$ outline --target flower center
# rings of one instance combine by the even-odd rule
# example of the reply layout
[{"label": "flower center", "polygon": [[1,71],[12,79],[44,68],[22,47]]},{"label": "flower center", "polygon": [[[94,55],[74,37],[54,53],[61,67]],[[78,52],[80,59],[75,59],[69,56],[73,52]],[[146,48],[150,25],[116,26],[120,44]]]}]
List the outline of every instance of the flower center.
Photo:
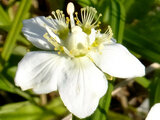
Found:
[{"label": "flower center", "polygon": [[55,48],[55,51],[59,52],[58,53],[58,54],[62,53],[66,54],[71,57],[81,57],[87,55],[89,51],[93,51],[101,53],[101,51],[104,47],[105,42],[106,43],[112,43],[111,39],[113,35],[110,25],[104,34],[100,33],[100,29],[96,30],[95,30],[99,25],[100,24],[99,19],[101,15],[100,13],[98,17],[94,22],[94,19],[97,13],[96,9],[92,7],[86,7],[81,9],[81,18],[82,22],[79,20],[77,11],[75,14],[76,16],[74,19],[74,11],[75,9],[73,3],[69,3],[67,6],[67,12],[69,16],[69,19],[67,16],[65,20],[65,16],[62,11],[58,10],[55,11],[57,12],[52,12],[52,13],[55,18],[54,20],[52,17],[47,17],[48,21],[53,25],[52,27],[45,25],[47,31],[48,32],[44,34],[44,38],[48,40]]},{"label": "flower center", "polygon": [[70,35],[66,41],[66,47],[70,52],[73,56],[78,57],[86,55],[88,52],[89,43],[89,39],[87,35],[82,30],[79,26],[74,26],[73,28],[72,26],[72,31]]}]

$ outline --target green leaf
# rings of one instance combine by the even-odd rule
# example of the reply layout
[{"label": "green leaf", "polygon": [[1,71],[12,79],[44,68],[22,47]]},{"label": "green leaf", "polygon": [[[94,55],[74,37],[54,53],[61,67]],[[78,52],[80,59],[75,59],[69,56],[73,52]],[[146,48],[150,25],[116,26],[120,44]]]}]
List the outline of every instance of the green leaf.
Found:
[{"label": "green leaf", "polygon": [[27,48],[23,46],[19,45],[15,47],[13,53],[14,55],[23,56],[27,53]]},{"label": "green leaf", "polygon": [[0,26],[3,25],[9,25],[10,23],[10,19],[8,15],[2,7],[2,5],[0,5]]},{"label": "green leaf", "polygon": [[149,80],[144,77],[137,77],[133,79],[139,84],[145,88],[149,88],[149,87],[151,83]]},{"label": "green leaf", "polygon": [[0,90],[4,90],[5,91],[14,93],[14,88],[12,84],[2,75],[0,73]]},{"label": "green leaf", "polygon": [[130,8],[131,6],[132,8],[132,6],[135,1],[136,0],[120,0],[124,6],[125,8],[126,14]]},{"label": "green leaf", "polygon": [[62,115],[70,113],[69,112],[64,105],[60,97],[57,97],[53,99],[50,103],[45,106],[47,109],[53,112],[57,115]]},{"label": "green leaf", "polygon": [[[46,112],[45,113],[43,109],[28,102],[19,102],[21,103],[16,103],[10,104],[0,107],[0,119],[3,120],[36,120],[41,119],[45,116],[49,119],[50,117],[50,120],[52,115]],[[44,119],[42,120],[46,120],[48,119]]]},{"label": "green leaf", "polygon": [[31,5],[31,0],[22,0],[20,3],[20,5],[18,11],[14,20],[13,21],[11,29],[9,32],[5,42],[1,56],[4,61],[7,61],[9,58],[15,45],[16,39],[17,41],[17,36],[18,36],[21,30],[22,26],[22,21],[27,13]]},{"label": "green leaf", "polygon": [[122,43],[124,29],[125,21],[125,10],[121,2],[117,0],[111,0],[110,9],[110,17],[109,15],[110,21],[109,19],[111,26],[114,36],[114,39],[115,37],[118,41],[118,43]]},{"label": "green leaf", "polygon": [[93,6],[93,4],[91,0],[76,0],[78,4],[79,4],[83,7],[88,6]]},{"label": "green leaf", "polygon": [[108,114],[108,120],[118,120],[116,119],[121,120],[132,120],[132,119],[125,115],[120,114],[112,111],[109,111]]},{"label": "green leaf", "polygon": [[44,107],[33,104],[29,102],[22,102],[16,103],[5,105],[1,107],[0,108],[0,120],[43,120],[60,119],[65,115],[66,115],[67,111],[59,97],[55,98],[47,105],[45,106]]},{"label": "green leaf", "polygon": [[126,30],[125,28],[124,38],[124,42],[123,42],[127,47],[128,48],[133,51],[139,54],[144,58],[151,61],[156,62],[154,61],[160,62],[160,52],[159,45],[155,43],[143,36],[137,33],[137,32],[127,28]]},{"label": "green leaf", "polygon": [[[32,44],[21,34],[20,33],[17,37],[17,42],[22,43],[22,44],[28,46]],[[0,25],[0,28],[2,31],[9,32],[11,28],[11,25]]]},{"label": "green leaf", "polygon": [[156,103],[160,103],[160,77],[159,73],[160,75],[160,70],[156,71],[156,73],[154,74],[154,78],[152,80],[149,91],[150,99],[150,106],[154,105]]},{"label": "green leaf", "polygon": [[27,93],[23,91],[22,91],[18,88],[16,87],[10,82],[1,74],[0,75],[0,90],[2,90],[13,93],[17,94],[33,102],[34,102],[33,98],[30,96],[31,95]]},{"label": "green leaf", "polygon": [[[134,0],[133,4],[131,5],[127,12],[127,19],[126,19],[129,23],[136,19],[143,19],[146,15],[146,13],[147,15],[150,9],[151,11],[151,8],[155,0]],[[128,0],[125,0],[125,2],[128,2]]]}]

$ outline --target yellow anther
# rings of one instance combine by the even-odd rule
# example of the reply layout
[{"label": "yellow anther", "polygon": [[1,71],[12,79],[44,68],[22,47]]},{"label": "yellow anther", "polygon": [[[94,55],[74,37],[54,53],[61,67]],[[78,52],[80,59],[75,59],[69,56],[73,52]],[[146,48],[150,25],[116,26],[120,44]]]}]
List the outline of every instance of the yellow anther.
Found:
[{"label": "yellow anther", "polygon": [[54,50],[58,50],[55,46]]},{"label": "yellow anther", "polygon": [[78,15],[78,12],[75,12],[75,15]]},{"label": "yellow anther", "polygon": [[95,44],[96,48],[98,45],[96,42]]},{"label": "yellow anther", "polygon": [[107,80],[111,80],[109,81],[114,80],[114,77],[113,77],[109,75],[107,76]]},{"label": "yellow anther", "polygon": [[64,49],[61,45],[60,47],[60,51],[64,51]]},{"label": "yellow anther", "polygon": [[100,20],[98,23],[99,24],[101,24]]},{"label": "yellow anther", "polygon": [[69,51],[71,55],[73,52],[72,50]]},{"label": "yellow anther", "polygon": [[101,17],[102,15],[100,12],[99,16]]},{"label": "yellow anther", "polygon": [[30,52],[30,49],[28,48],[25,50],[28,52]]},{"label": "yellow anther", "polygon": [[66,17],[66,24],[69,24],[70,20],[69,17]]},{"label": "yellow anther", "polygon": [[91,50],[91,47],[88,47],[88,50]]},{"label": "yellow anther", "polygon": [[92,45],[93,47],[97,47],[99,45],[95,40]]},{"label": "yellow anther", "polygon": [[102,55],[102,52],[99,52],[100,55]]},{"label": "yellow anther", "polygon": [[97,35],[99,31],[97,29],[96,33]]},{"label": "yellow anther", "polygon": [[45,18],[50,19],[53,17],[49,16]]},{"label": "yellow anther", "polygon": [[76,21],[77,26],[80,22],[79,19],[78,21]]},{"label": "yellow anther", "polygon": [[60,10],[58,9],[57,8],[56,13],[60,13]]},{"label": "yellow anther", "polygon": [[59,56],[61,53],[62,52],[58,52]]}]

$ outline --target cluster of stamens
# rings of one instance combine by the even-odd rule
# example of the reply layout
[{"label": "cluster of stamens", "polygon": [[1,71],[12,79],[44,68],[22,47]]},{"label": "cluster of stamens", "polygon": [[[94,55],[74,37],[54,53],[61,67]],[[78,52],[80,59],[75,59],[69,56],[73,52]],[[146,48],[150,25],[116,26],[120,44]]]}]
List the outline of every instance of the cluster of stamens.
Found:
[{"label": "cluster of stamens", "polygon": [[64,16],[63,11],[59,10],[55,10],[57,11],[53,11],[52,14],[53,15],[55,19],[54,20],[51,16],[47,17],[47,18],[52,25],[53,23],[54,28],[52,28],[52,31],[59,36],[62,40],[66,38],[68,36],[69,28],[68,29],[69,22],[69,18],[65,18],[65,14]]},{"label": "cluster of stamens", "polygon": [[49,42],[54,46],[54,50],[59,52],[57,53],[59,54],[61,53],[64,52],[63,48],[56,40],[56,38],[50,37],[48,33],[45,33],[43,36],[44,38],[48,40],[48,42]]},{"label": "cluster of stamens", "polygon": [[95,22],[94,19],[96,16],[97,12],[95,8],[91,7],[87,7],[89,6],[86,7],[81,9],[81,16],[82,22],[80,21],[78,17],[78,13],[77,12],[75,13],[76,17],[75,16],[76,24],[80,26],[81,26],[84,32],[88,34],[92,33],[91,32],[92,27],[93,28],[100,27],[98,26],[102,23],[99,21],[99,18],[103,15],[101,14],[100,13],[98,17]]},{"label": "cluster of stamens", "polygon": [[[65,14],[64,16],[63,11],[57,10],[52,12],[53,15],[55,19],[53,19],[50,15],[48,18],[49,22],[51,22],[52,23],[54,27],[52,28],[48,26],[47,29],[48,33],[45,33],[43,37],[49,41],[54,47],[54,50],[59,52],[58,53],[58,54],[62,53],[66,53],[68,55],[72,57],[83,56],[87,54],[90,50],[99,50],[100,46],[104,46],[103,45],[102,43],[106,41],[111,41],[113,34],[111,29],[109,25],[108,29],[107,29],[104,34],[100,34],[101,29],[96,30],[97,37],[96,35],[93,43],[88,42],[88,46],[86,49],[86,42],[80,40],[80,43],[76,42],[76,40],[79,40],[78,37],[82,37],[81,35],[85,34],[88,36],[91,34],[92,30],[92,29],[96,29],[100,25],[99,18],[103,15],[99,14],[99,15],[95,21],[94,20],[95,16],[96,17],[97,12],[95,8],[91,7],[86,7],[81,9],[81,21],[79,20],[77,11],[76,13],[75,11],[75,18],[73,17],[74,9],[74,5],[71,3],[69,3],[67,7],[67,12],[71,18],[67,17],[65,19]],[[84,34],[77,34],[77,37],[73,38],[72,35],[72,34],[76,34],[74,32],[75,30],[83,33]],[[71,30],[69,30],[69,29],[69,24],[70,22]],[[76,46],[81,45],[82,47],[80,48]],[[70,44],[74,44],[74,47],[70,45]],[[59,40],[58,41],[58,36],[61,39]],[[76,24],[75,26],[75,22],[76,20]],[[56,35],[52,35],[54,34],[56,34]],[[87,37],[86,40],[88,39]]]}]

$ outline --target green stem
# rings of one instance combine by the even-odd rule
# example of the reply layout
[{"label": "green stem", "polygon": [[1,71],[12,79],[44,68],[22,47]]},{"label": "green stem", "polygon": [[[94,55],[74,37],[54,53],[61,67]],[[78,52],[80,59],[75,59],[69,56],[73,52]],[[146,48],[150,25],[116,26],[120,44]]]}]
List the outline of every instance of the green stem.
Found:
[{"label": "green stem", "polygon": [[[103,99],[103,105],[105,105],[105,109],[107,113],[108,112],[111,100],[111,96],[112,98],[111,94],[113,90],[114,86],[113,83],[114,85],[114,80],[109,80],[108,83],[108,90],[106,94]],[[105,103],[105,101],[106,101],[106,102]]]}]

